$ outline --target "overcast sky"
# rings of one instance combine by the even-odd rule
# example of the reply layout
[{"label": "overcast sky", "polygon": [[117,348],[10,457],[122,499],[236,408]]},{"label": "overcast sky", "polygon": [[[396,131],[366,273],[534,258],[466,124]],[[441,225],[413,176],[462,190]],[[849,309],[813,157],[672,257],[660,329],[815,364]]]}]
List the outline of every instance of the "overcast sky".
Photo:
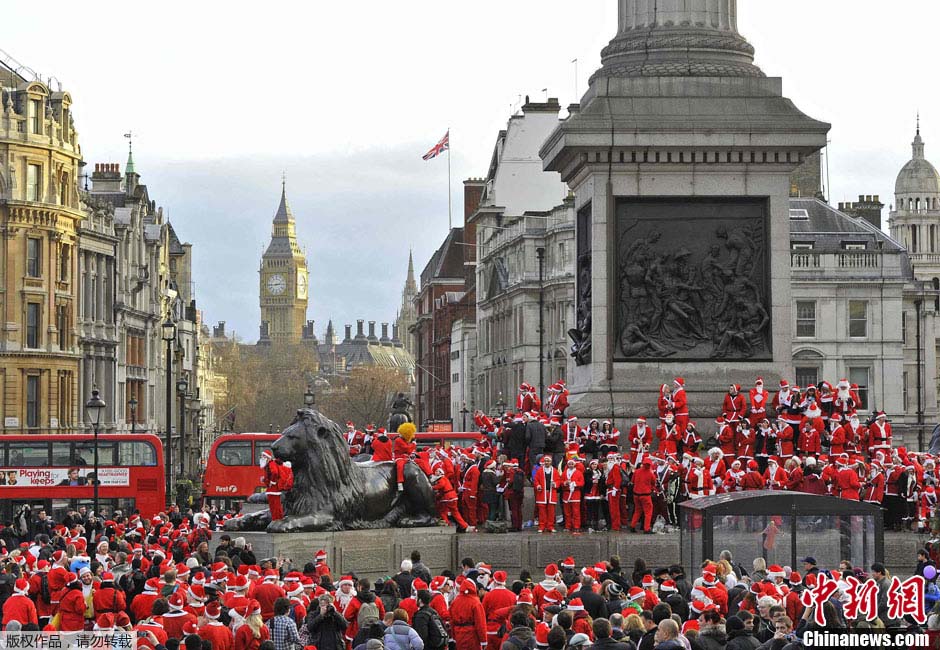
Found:
[{"label": "overcast sky", "polygon": [[[616,28],[617,0],[476,0],[471,3],[436,0],[326,2],[191,2],[131,3],[98,0],[83,4],[48,0],[39,15],[31,2],[4,6],[0,48],[44,76],[58,78],[71,93],[84,156],[89,163],[126,161],[125,132],[133,129],[136,165],[153,198],[168,211],[180,238],[194,244],[196,297],[209,322],[224,320],[248,341],[258,337],[258,268],[279,196],[281,172],[286,171],[288,194],[311,271],[310,311],[320,334],[330,317],[338,329],[357,319],[393,321],[412,246],[418,273],[447,232],[447,159],[425,162],[419,157],[451,127],[455,211],[465,177],[485,175],[495,139],[522,95],[558,97],[563,107],[579,98]],[[803,112],[832,124],[829,169],[832,203],[877,193],[890,204],[896,173],[909,157],[916,110],[920,109],[928,157],[940,163],[940,93],[933,78],[936,49],[929,27],[940,23],[940,4],[934,0],[777,0],[738,0],[740,32],[756,47],[756,61],[768,75],[784,77],[784,92]]]}]

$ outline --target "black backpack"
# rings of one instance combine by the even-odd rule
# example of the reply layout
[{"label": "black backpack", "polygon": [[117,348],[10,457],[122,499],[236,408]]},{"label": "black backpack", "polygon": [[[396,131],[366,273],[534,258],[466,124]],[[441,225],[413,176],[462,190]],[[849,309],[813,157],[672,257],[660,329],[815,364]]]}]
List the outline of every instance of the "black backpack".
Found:
[{"label": "black backpack", "polygon": [[429,607],[425,609],[429,618],[428,625],[428,633],[427,648],[430,650],[439,650],[447,647],[449,638],[442,622],[436,611]]}]

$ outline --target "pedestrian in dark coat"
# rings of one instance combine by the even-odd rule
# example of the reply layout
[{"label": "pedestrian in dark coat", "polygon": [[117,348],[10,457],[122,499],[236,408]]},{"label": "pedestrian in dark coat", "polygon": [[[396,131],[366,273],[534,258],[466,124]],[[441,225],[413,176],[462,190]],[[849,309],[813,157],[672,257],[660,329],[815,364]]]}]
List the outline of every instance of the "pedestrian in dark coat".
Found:
[{"label": "pedestrian in dark coat", "polygon": [[318,600],[318,607],[310,612],[307,618],[307,628],[309,636],[309,644],[314,645],[320,650],[341,650],[345,649],[344,633],[347,627],[347,620],[333,607],[332,596],[328,594],[322,594]]}]

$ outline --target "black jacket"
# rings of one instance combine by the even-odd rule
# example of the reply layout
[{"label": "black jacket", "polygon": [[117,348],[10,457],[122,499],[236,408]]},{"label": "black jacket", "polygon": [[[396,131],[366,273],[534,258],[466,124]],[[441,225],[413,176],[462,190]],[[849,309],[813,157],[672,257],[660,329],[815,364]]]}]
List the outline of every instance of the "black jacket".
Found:
[{"label": "black jacket", "polygon": [[428,605],[422,607],[415,612],[412,623],[413,628],[424,643],[426,649],[429,649],[430,629],[434,618],[438,613]]},{"label": "black jacket", "polygon": [[392,577],[398,587],[401,598],[408,598],[411,594],[411,589],[414,576],[406,572],[401,572]]},{"label": "black jacket", "polygon": [[318,650],[344,650],[345,646],[343,635],[347,626],[347,620],[333,607],[329,607],[326,614],[321,616],[321,611],[318,603],[314,600],[314,607],[307,618],[307,627],[309,635],[309,644],[316,645]]},{"label": "black jacket", "polygon": [[583,587],[575,592],[575,596],[581,599],[585,609],[592,619],[602,618],[607,616],[607,601],[601,596],[593,592],[590,588]]},{"label": "black jacket", "polygon": [[701,630],[698,638],[702,646],[706,650],[724,650],[727,644],[728,638],[723,624],[716,627],[708,627]]},{"label": "black jacket", "polygon": [[540,453],[545,451],[546,437],[546,428],[542,423],[536,420],[532,420],[526,424],[526,435],[528,442],[530,452]]},{"label": "black jacket", "polygon": [[728,642],[724,650],[756,650],[760,644],[757,639],[749,632],[742,630],[734,630],[728,636]]},{"label": "black jacket", "polygon": [[510,458],[523,459],[527,445],[526,434],[526,424],[523,422],[514,422],[511,426],[508,433],[506,442],[507,452]]},{"label": "black jacket", "polygon": [[600,639],[595,642],[592,647],[597,650],[629,650],[630,646],[626,643],[617,641],[611,638],[607,638],[603,639]]}]

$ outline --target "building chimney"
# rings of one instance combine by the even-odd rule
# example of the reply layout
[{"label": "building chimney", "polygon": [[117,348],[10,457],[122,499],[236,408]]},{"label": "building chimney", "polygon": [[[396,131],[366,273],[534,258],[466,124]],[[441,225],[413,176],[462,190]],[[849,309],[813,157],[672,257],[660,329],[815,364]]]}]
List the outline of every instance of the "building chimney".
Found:
[{"label": "building chimney", "polygon": [[878,195],[859,195],[859,201],[856,203],[845,203],[840,209],[848,215],[854,218],[860,218],[867,221],[877,228],[881,230],[882,212],[884,206],[880,201]]},{"label": "building chimney", "polygon": [[388,336],[388,328],[389,324],[386,322],[381,323],[381,330],[382,334],[381,335],[380,342],[384,345],[389,345],[391,341]]},{"label": "building chimney", "polygon": [[369,331],[368,340],[371,342],[377,342],[378,340],[375,334],[375,321],[369,321],[368,326],[369,324]]},{"label": "building chimney", "polygon": [[92,183],[91,192],[122,192],[121,184],[123,179],[121,174],[119,165],[115,163],[96,163],[91,178]]},{"label": "building chimney", "polygon": [[349,342],[351,339],[351,329],[352,329],[350,324],[346,324],[345,327],[345,335],[344,342]]},{"label": "building chimney", "polygon": [[357,319],[357,332],[356,339],[365,339],[364,330],[364,319]]}]

